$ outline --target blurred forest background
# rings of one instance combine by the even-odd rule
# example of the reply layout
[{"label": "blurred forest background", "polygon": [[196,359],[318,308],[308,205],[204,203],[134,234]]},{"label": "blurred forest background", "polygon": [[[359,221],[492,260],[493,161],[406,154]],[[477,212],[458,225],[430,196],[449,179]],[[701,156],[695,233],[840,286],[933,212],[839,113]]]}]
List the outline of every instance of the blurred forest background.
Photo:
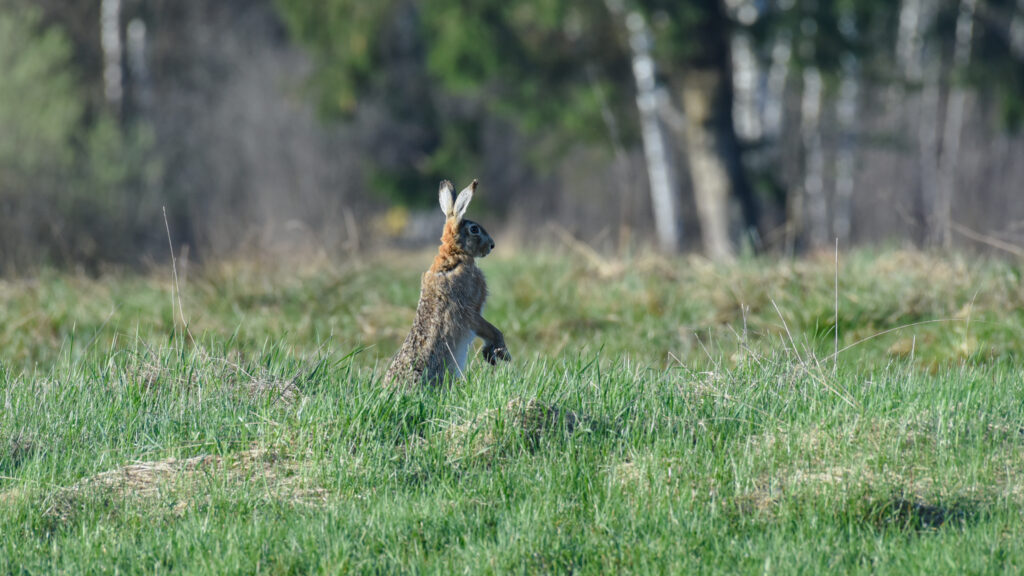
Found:
[{"label": "blurred forest background", "polygon": [[434,244],[442,217],[435,205],[438,180],[482,181],[473,212],[504,244],[523,245],[569,235],[607,252],[650,244],[724,260],[749,251],[788,254],[881,242],[928,247],[980,247],[1024,254],[1024,0],[348,0],[0,0],[0,273],[17,273],[47,264],[92,270],[166,260],[164,208],[176,243],[195,259],[316,254],[337,258],[372,247]]}]

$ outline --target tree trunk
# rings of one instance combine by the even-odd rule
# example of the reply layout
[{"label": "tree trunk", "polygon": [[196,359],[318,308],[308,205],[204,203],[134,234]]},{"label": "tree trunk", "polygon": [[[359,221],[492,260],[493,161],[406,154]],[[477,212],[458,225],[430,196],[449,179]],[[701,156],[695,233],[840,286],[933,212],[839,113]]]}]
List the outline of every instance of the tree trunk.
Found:
[{"label": "tree trunk", "polygon": [[785,95],[792,55],[791,41],[788,35],[782,34],[777,34],[772,43],[771,56],[771,62],[767,76],[765,100],[763,108],[763,129],[766,139],[777,139],[781,135],[784,121]]},{"label": "tree trunk", "polygon": [[759,91],[762,74],[753,46],[753,38],[749,32],[742,28],[733,32],[730,39],[733,73],[732,77],[734,96],[733,115],[737,137],[744,142],[758,142],[764,135],[759,103]]},{"label": "tree trunk", "polygon": [[815,67],[808,67],[803,74],[803,94],[801,106],[801,132],[804,162],[803,196],[806,200],[807,238],[811,249],[820,249],[828,244],[828,213],[824,187],[824,157],[821,126],[822,92],[822,80],[819,70]]},{"label": "tree trunk", "polygon": [[122,68],[122,46],[120,28],[121,6],[121,0],[102,0],[100,14],[100,21],[101,45],[104,56],[104,93],[107,100],[116,113],[120,113],[123,91],[122,81],[123,77]]},{"label": "tree trunk", "polygon": [[722,114],[731,114],[731,104],[727,108],[722,101],[721,92],[724,84],[722,74],[717,71],[689,71],[679,90],[687,120],[679,136],[685,143],[695,203],[698,214],[703,242],[706,255],[713,260],[731,260],[735,255],[729,232],[729,200],[734,188],[732,170],[724,152],[728,147],[718,127]]},{"label": "tree trunk", "polygon": [[[861,83],[859,58],[853,51],[847,51],[841,57],[841,76],[838,99],[836,105],[836,113],[839,130],[839,139],[835,163],[835,186],[833,198],[833,208],[832,231],[836,239],[845,247],[849,244],[852,226],[852,202],[855,185],[855,168],[857,157],[857,141],[856,126]],[[840,14],[840,31],[846,40],[854,44],[859,40],[859,34],[851,7],[845,7]]]},{"label": "tree trunk", "polygon": [[1024,58],[1024,0],[1016,0],[1016,9],[1012,18],[1010,28],[1010,43],[1011,51],[1019,58]]},{"label": "tree trunk", "polygon": [[849,245],[852,226],[852,199],[855,187],[855,175],[857,156],[857,146],[856,123],[858,114],[860,89],[859,65],[856,56],[847,53],[843,68],[837,110],[837,115],[840,131],[840,140],[836,158],[836,168],[833,216],[833,233],[843,246]]},{"label": "tree trunk", "polygon": [[129,67],[129,90],[131,105],[136,117],[146,118],[152,107],[152,89],[148,61],[148,40],[146,23],[140,18],[133,18],[127,26],[126,44],[127,60]]},{"label": "tree trunk", "polygon": [[[960,142],[963,126],[966,91],[954,76],[950,89],[945,116],[938,190],[935,207],[935,224],[933,228],[933,244],[947,248],[951,247],[952,239],[951,234],[952,222],[951,217],[952,201],[956,193],[956,180],[959,169]],[[956,25],[956,40],[953,61],[953,74],[964,70],[970,64],[973,33],[973,20],[977,5],[977,0],[961,0]]]},{"label": "tree trunk", "polygon": [[896,52],[897,60],[906,79],[912,82],[917,82],[921,80],[923,66],[921,56],[923,48],[923,34],[925,27],[925,11],[922,5],[925,0],[902,0],[900,8]]},{"label": "tree trunk", "polygon": [[918,111],[918,158],[920,178],[920,202],[925,231],[924,239],[927,244],[937,234],[935,217],[938,192],[938,159],[940,143],[938,125],[941,119],[940,108],[939,63],[935,54],[935,60],[926,64],[921,91],[921,101]]},{"label": "tree trunk", "polygon": [[[904,83],[896,83],[894,89],[894,99],[902,109],[906,133],[915,135],[917,146],[917,212],[920,225],[918,241],[923,245],[931,241],[935,210],[938,166],[939,141],[937,125],[941,119],[939,112],[940,91],[939,87],[940,57],[934,43],[925,36],[933,21],[937,10],[936,0],[902,0],[899,15],[899,24],[895,54]],[[908,85],[912,91],[907,95]]]},{"label": "tree trunk", "polygon": [[[676,78],[673,87],[683,103],[688,118],[674,111],[669,101],[656,86],[653,61],[650,55],[650,33],[640,12],[632,12],[626,18],[633,55],[633,70],[637,85],[637,101],[641,119],[641,128],[660,243],[665,249],[676,250],[681,234],[676,183],[662,129],[662,121],[650,112],[660,109],[679,142],[685,143],[694,193],[706,253],[711,259],[726,260],[735,256],[729,233],[729,204],[731,194],[739,200],[747,226],[756,230],[759,218],[757,206],[745,177],[732,116],[733,99],[731,65],[728,45],[707,48],[703,66],[688,67],[683,83]],[[709,28],[721,32],[715,37],[726,38],[730,26],[723,12],[716,12]],[[610,14],[621,18],[623,4],[614,0],[604,0]]]},{"label": "tree trunk", "polygon": [[679,217],[678,186],[658,113],[658,98],[654,62],[650,53],[651,37],[644,17],[638,12],[631,12],[625,20],[630,34],[630,44],[632,52],[632,67],[637,89],[637,103],[641,124],[641,134],[648,173],[659,246],[665,252],[674,253],[678,250],[682,233]]}]

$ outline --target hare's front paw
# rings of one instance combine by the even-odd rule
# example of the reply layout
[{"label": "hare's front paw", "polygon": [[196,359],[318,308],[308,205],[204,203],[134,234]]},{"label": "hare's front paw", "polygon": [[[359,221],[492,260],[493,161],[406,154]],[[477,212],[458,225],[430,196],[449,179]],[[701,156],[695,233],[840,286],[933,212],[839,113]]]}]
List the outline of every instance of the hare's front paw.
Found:
[{"label": "hare's front paw", "polygon": [[498,359],[505,361],[510,361],[511,357],[504,343],[503,342],[495,344],[486,344],[482,350],[482,354],[486,361],[492,365],[496,365]]}]

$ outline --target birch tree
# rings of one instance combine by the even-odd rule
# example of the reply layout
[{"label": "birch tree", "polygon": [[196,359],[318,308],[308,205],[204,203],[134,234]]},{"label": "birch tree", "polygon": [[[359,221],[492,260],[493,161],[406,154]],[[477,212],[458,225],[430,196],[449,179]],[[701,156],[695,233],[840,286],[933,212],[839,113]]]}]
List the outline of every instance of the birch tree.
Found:
[{"label": "birch tree", "polygon": [[[660,245],[667,250],[677,250],[681,233],[678,225],[681,187],[674,179],[672,152],[685,150],[706,253],[713,258],[730,258],[732,253],[730,206],[738,199],[748,223],[756,222],[733,125],[731,71],[728,43],[730,25],[721,0],[704,0],[668,6],[656,0],[590,2],[578,0],[529,1],[512,3],[490,0],[468,3],[451,0],[429,0],[410,4],[419,16],[419,34],[431,41],[424,44],[426,62],[438,94],[452,95],[482,112],[510,118],[526,134],[543,134],[543,140],[574,144],[607,140],[602,117],[610,105],[626,127],[622,132],[635,137],[644,148]],[[315,50],[325,94],[322,102],[352,105],[371,90],[375,70],[385,56],[376,50],[382,30],[404,0],[387,0],[371,4],[350,0],[329,0],[313,3],[296,0],[276,0],[292,30]],[[442,159],[434,152],[426,150],[423,165],[436,166]],[[437,138],[443,140],[452,130],[439,121]],[[657,17],[657,26],[644,24],[652,15]],[[664,92],[659,90],[655,72],[663,80]],[[595,91],[594,78],[601,79],[600,91]],[[644,27],[649,29],[651,41],[645,41]]]},{"label": "birch tree", "polygon": [[115,113],[120,113],[123,94],[122,45],[120,24],[121,12],[121,0],[102,0],[99,25],[103,60],[104,95]]},{"label": "birch tree", "polygon": [[[664,130],[658,114],[658,90],[654,60],[651,55],[651,34],[644,17],[640,12],[632,11],[624,19],[630,35],[629,42],[632,53],[632,69],[636,85],[636,99],[640,120],[642,141],[646,162],[656,230],[659,245],[664,252],[673,253],[679,249],[682,234],[679,216],[679,188],[674,165],[665,138]],[[613,2],[609,2],[610,11],[617,16],[622,13]]]}]

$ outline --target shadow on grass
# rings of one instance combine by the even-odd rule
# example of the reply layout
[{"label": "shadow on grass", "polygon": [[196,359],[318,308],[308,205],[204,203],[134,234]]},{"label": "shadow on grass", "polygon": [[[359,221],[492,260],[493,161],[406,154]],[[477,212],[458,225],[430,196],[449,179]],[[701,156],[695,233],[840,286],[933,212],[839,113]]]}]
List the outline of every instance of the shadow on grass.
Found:
[{"label": "shadow on grass", "polygon": [[991,509],[984,499],[970,498],[930,499],[896,489],[889,493],[865,488],[861,491],[853,488],[849,496],[836,501],[820,495],[803,494],[788,496],[780,492],[770,498],[760,493],[746,494],[736,500],[734,521],[741,522],[746,519],[755,518],[757,523],[775,523],[791,516],[794,511],[801,524],[809,520],[804,514],[809,513],[816,517],[824,515],[834,518],[840,523],[880,531],[895,531],[910,534],[926,533],[942,529],[963,530],[983,520]]},{"label": "shadow on grass", "polygon": [[866,521],[879,529],[892,527],[900,530],[919,532],[937,530],[943,527],[964,528],[969,524],[977,522],[982,515],[982,503],[976,500],[958,499],[947,502],[929,502],[897,492],[890,499],[872,502],[867,511]]}]

